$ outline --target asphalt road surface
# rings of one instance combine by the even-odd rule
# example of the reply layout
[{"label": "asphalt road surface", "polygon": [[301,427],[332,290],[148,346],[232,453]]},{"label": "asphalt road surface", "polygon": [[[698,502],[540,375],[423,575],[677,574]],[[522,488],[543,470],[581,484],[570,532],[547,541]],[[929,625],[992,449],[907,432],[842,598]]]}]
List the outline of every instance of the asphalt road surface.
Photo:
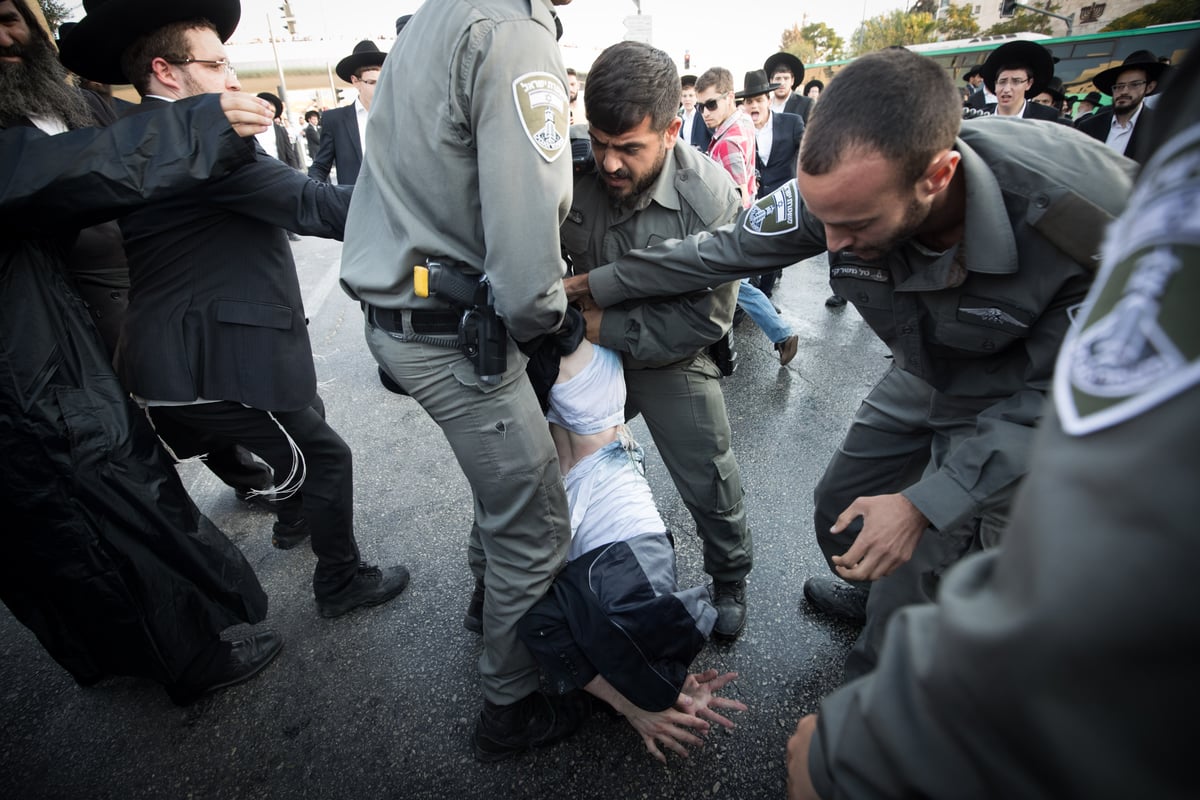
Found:
[{"label": "asphalt road surface", "polygon": [[[460,623],[472,586],[465,545],[472,509],[469,488],[436,425],[413,400],[384,391],[363,340],[361,312],[336,284],[340,244],[308,237],[295,244],[320,384],[330,421],[355,451],[356,532],[364,557],[375,563],[405,563],[414,576],[408,590],[389,604],[328,621],[317,617],[310,584],[314,558],[306,547],[281,552],[270,545],[271,516],[244,506],[199,463],[179,466],[195,501],[248,556],[270,597],[269,623],[285,635],[284,651],[258,678],[178,709],[155,683],[119,677],[82,689],[41,648],[31,633],[0,608],[0,798],[317,798],[782,798],[785,743],[799,718],[840,682],[842,665],[854,631],[806,611],[800,590],[805,577],[827,570],[812,534],[812,490],[861,399],[888,366],[885,350],[851,307],[830,311],[822,303],[829,293],[824,256],[788,268],[774,299],[800,338],[799,355],[782,369],[768,340],[748,319],[735,330],[739,367],[724,385],[754,540],[755,567],[749,578],[749,621],[734,645],[708,645],[694,664],[741,674],[726,692],[748,704],[734,731],[715,730],[687,760],[670,754],[666,767],[653,760],[627,722],[598,716],[568,741],[497,764],[479,764],[471,757],[470,736],[481,702],[475,665],[481,642]],[[681,586],[707,583],[693,526],[640,420],[631,428],[647,450],[648,476],[664,518],[676,534]]]}]

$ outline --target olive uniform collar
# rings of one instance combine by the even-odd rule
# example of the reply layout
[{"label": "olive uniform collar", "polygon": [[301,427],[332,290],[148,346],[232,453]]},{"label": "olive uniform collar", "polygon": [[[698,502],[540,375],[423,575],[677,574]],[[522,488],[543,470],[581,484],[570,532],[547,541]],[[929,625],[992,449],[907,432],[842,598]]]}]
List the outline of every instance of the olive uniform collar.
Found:
[{"label": "olive uniform collar", "polygon": [[999,182],[983,158],[960,138],[956,138],[955,148],[961,155],[960,169],[965,179],[965,217],[963,241],[959,247],[961,263],[968,271],[997,275],[1017,273],[1019,267],[1016,241]]}]

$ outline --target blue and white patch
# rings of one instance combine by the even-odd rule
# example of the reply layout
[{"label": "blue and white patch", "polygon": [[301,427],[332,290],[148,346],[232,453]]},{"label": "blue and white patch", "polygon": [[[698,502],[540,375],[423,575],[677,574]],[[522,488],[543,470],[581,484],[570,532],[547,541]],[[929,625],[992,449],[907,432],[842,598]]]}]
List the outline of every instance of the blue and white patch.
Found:
[{"label": "blue and white patch", "polygon": [[548,162],[553,162],[568,149],[569,107],[568,94],[561,80],[552,74],[543,72],[529,72],[513,80],[513,96],[520,123],[528,138],[539,154]]},{"label": "blue and white patch", "polygon": [[747,210],[743,224],[744,229],[751,234],[762,236],[771,236],[789,233],[799,228],[799,193],[794,179],[780,187],[771,194],[759,200]]},{"label": "blue and white patch", "polygon": [[1178,136],[1147,165],[1125,213],[1108,230],[1101,273],[1061,350],[1055,374],[1055,403],[1064,430],[1071,435],[1085,435],[1129,420],[1200,383],[1200,319],[1194,306],[1200,297],[1200,124]]}]

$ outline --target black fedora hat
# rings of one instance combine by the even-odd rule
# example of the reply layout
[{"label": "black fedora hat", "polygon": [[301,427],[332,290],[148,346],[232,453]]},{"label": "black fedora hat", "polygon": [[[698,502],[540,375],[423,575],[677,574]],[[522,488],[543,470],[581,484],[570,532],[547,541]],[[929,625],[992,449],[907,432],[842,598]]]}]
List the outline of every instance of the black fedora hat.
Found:
[{"label": "black fedora hat", "polygon": [[277,119],[282,116],[283,106],[281,99],[276,95],[272,93],[263,91],[257,94],[258,98],[263,99],[270,103],[274,108],[274,115]]},{"label": "black fedora hat", "polygon": [[1059,76],[1052,76],[1050,80],[1042,87],[1042,91],[1050,94],[1056,105],[1061,105],[1066,98],[1063,81]]},{"label": "black fedora hat", "polygon": [[[1104,94],[1111,96],[1113,86],[1121,72],[1135,68],[1146,72],[1148,81],[1160,82],[1161,76],[1171,68],[1167,65],[1159,62],[1156,56],[1148,50],[1138,50],[1125,58],[1121,65],[1106,70],[1093,77],[1092,82]],[[1159,87],[1156,86],[1154,91],[1147,92],[1148,95],[1156,93]]]},{"label": "black fedora hat", "polygon": [[770,93],[782,84],[770,83],[765,70],[755,70],[745,73],[743,90],[735,93],[735,99],[744,99]]},{"label": "black fedora hat", "polygon": [[792,53],[784,52],[779,52],[766,59],[763,68],[769,78],[781,67],[788,69],[794,76],[793,85],[798,86],[802,85],[805,73],[805,67],[801,60]]},{"label": "black fedora hat", "polygon": [[1032,85],[1026,90],[1026,97],[1030,98],[1043,91],[1047,83],[1054,74],[1054,58],[1048,49],[1033,41],[1012,41],[1000,46],[990,53],[981,68],[981,74],[989,91],[995,93],[995,82],[999,71],[1007,67],[1024,66],[1032,73]]},{"label": "black fedora hat", "polygon": [[204,18],[214,25],[222,42],[226,41],[236,29],[241,13],[240,0],[101,0],[84,0],[85,17],[61,38],[61,61],[68,69],[80,76],[99,83],[122,85],[130,83],[121,66],[121,56],[135,40],[146,34],[172,23]]},{"label": "black fedora hat", "polygon": [[344,58],[336,64],[335,73],[344,81],[350,84],[353,73],[363,67],[382,67],[387,54],[380,50],[372,40],[361,40],[354,48],[351,55]]},{"label": "black fedora hat", "polygon": [[1077,96],[1076,98],[1076,102],[1086,102],[1091,104],[1095,107],[1099,107],[1102,103],[1102,95],[1097,91],[1091,91],[1085,95]]},{"label": "black fedora hat", "polygon": [[399,36],[403,29],[411,19],[413,15],[411,13],[397,18],[395,25],[396,29],[396,35]]},{"label": "black fedora hat", "polygon": [[969,81],[973,77],[978,76],[982,77],[982,69],[981,65],[974,65],[962,76],[963,82]]}]

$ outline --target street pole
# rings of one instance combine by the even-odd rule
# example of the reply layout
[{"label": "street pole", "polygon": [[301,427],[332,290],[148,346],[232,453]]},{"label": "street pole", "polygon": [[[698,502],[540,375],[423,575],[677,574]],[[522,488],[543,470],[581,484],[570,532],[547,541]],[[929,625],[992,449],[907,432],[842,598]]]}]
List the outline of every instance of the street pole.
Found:
[{"label": "street pole", "polygon": [[1013,3],[1014,7],[1020,8],[1064,21],[1066,25],[1066,35],[1069,36],[1073,35],[1073,22],[1074,14],[1066,16],[1051,12],[1045,9],[1019,3]]},{"label": "street pole", "polygon": [[295,124],[288,104],[285,77],[279,56],[275,39],[271,19],[271,15],[268,11],[267,18],[269,36],[276,66],[279,83],[280,98],[283,105],[285,117],[288,123]]}]

